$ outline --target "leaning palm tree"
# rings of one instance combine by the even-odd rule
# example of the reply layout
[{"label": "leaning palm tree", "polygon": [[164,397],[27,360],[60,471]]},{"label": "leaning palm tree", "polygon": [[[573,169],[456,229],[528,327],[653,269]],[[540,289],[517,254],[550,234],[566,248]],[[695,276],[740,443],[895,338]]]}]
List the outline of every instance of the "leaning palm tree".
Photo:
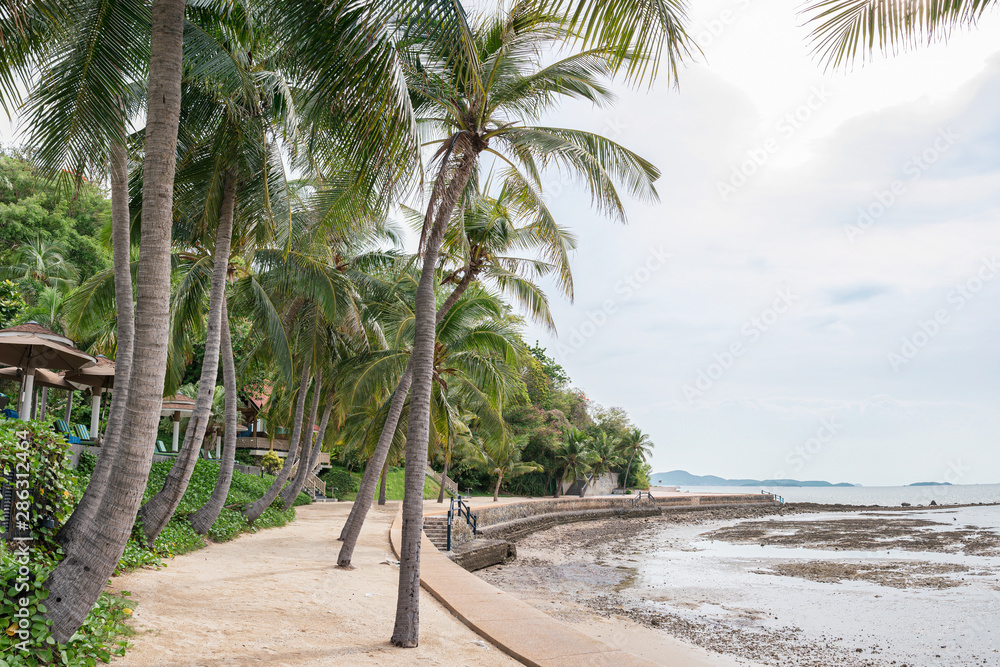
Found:
[{"label": "leaning palm tree", "polygon": [[648,434],[642,432],[639,428],[636,427],[628,430],[622,438],[619,444],[619,452],[628,459],[625,475],[621,479],[621,488],[624,489],[628,481],[631,468],[634,460],[637,456],[641,462],[645,462],[647,457],[652,453],[653,444]]},{"label": "leaning palm tree", "polygon": [[995,0],[955,0],[944,2],[933,0],[815,0],[802,11],[809,16],[808,21],[814,25],[810,38],[814,52],[833,67],[844,65],[859,56],[868,59],[876,50],[888,55],[924,43],[945,40],[958,28],[974,26],[987,10],[997,7],[999,3]]},{"label": "leaning palm tree", "polygon": [[606,49],[592,49],[572,54],[550,65],[542,65],[542,54],[575,38],[561,17],[516,4],[512,9],[482,19],[472,32],[472,48],[467,59],[456,59],[432,40],[411,40],[403,57],[417,120],[440,159],[421,234],[422,271],[415,298],[414,343],[410,359],[412,378],[407,444],[398,601],[392,643],[399,646],[416,646],[419,611],[419,549],[422,526],[422,497],[429,427],[435,333],[435,273],[440,247],[453,212],[485,155],[494,157],[510,168],[511,174],[541,191],[541,172],[547,167],[561,167],[579,176],[599,209],[623,221],[624,211],[615,183],[622,182],[632,196],[652,202],[657,197],[652,183],[660,174],[651,164],[607,138],[589,132],[535,125],[539,118],[560,98],[580,98],[598,104],[609,103],[613,97],[601,78],[611,73],[612,54]]}]

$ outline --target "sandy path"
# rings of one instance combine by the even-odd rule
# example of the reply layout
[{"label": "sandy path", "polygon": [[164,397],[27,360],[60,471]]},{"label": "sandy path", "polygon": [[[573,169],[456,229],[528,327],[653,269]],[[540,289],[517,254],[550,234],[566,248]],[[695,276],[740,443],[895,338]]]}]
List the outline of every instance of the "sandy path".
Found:
[{"label": "sandy path", "polygon": [[398,567],[378,563],[389,555],[388,528],[399,507],[397,502],[373,508],[354,553],[354,571],[341,571],[334,566],[340,543],[336,540],[351,503],[323,503],[297,508],[298,519],[284,528],[266,530],[173,559],[161,571],[143,570],[114,579],[112,586],[133,593],[135,635],[126,657],[114,661],[121,665],[408,665],[508,665],[517,663],[487,644],[425,592],[421,595],[421,643],[417,649],[396,649],[389,644],[394,618]]}]

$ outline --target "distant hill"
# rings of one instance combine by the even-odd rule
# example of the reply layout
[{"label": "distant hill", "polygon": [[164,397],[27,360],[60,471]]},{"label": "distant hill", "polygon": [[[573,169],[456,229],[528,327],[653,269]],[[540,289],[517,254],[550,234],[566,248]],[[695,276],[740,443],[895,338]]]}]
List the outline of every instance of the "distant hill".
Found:
[{"label": "distant hill", "polygon": [[851,487],[856,485],[848,483],[833,483],[815,480],[811,481],[803,481],[791,479],[764,480],[746,479],[727,479],[712,475],[695,475],[682,470],[675,470],[670,472],[660,473],[654,473],[651,477],[653,485],[668,486],[772,486],[795,487]]},{"label": "distant hill", "polygon": [[916,487],[923,486],[949,486],[953,484],[946,482],[917,482],[919,483],[914,483],[907,485],[910,486]]}]

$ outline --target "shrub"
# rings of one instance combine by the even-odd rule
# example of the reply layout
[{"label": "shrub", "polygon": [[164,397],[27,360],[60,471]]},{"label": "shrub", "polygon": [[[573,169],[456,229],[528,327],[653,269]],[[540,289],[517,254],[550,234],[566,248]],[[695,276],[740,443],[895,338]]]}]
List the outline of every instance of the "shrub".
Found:
[{"label": "shrub", "polygon": [[273,451],[268,451],[261,459],[261,465],[265,473],[272,475],[276,474],[282,467],[283,463],[280,457]]},{"label": "shrub", "polygon": [[327,485],[327,496],[335,498],[344,498],[347,494],[357,492],[359,487],[357,479],[349,472],[345,469],[337,467],[333,467],[321,472],[319,476]]},{"label": "shrub", "polygon": [[78,475],[82,475],[88,477],[92,475],[96,465],[97,457],[93,452],[85,451],[81,453],[76,470]]}]

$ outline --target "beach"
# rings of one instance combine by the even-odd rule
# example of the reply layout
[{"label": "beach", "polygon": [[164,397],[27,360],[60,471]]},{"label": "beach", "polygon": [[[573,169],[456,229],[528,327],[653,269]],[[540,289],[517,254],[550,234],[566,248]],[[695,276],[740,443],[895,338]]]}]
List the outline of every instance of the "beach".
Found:
[{"label": "beach", "polygon": [[477,572],[483,579],[570,624],[601,634],[603,640],[657,662],[657,643],[669,640],[699,647],[713,664],[886,666],[891,665],[1000,665],[1000,531],[1000,506],[921,508],[865,508],[800,504],[769,508],[722,508],[639,519],[611,519],[556,527],[519,540],[517,560]]}]

